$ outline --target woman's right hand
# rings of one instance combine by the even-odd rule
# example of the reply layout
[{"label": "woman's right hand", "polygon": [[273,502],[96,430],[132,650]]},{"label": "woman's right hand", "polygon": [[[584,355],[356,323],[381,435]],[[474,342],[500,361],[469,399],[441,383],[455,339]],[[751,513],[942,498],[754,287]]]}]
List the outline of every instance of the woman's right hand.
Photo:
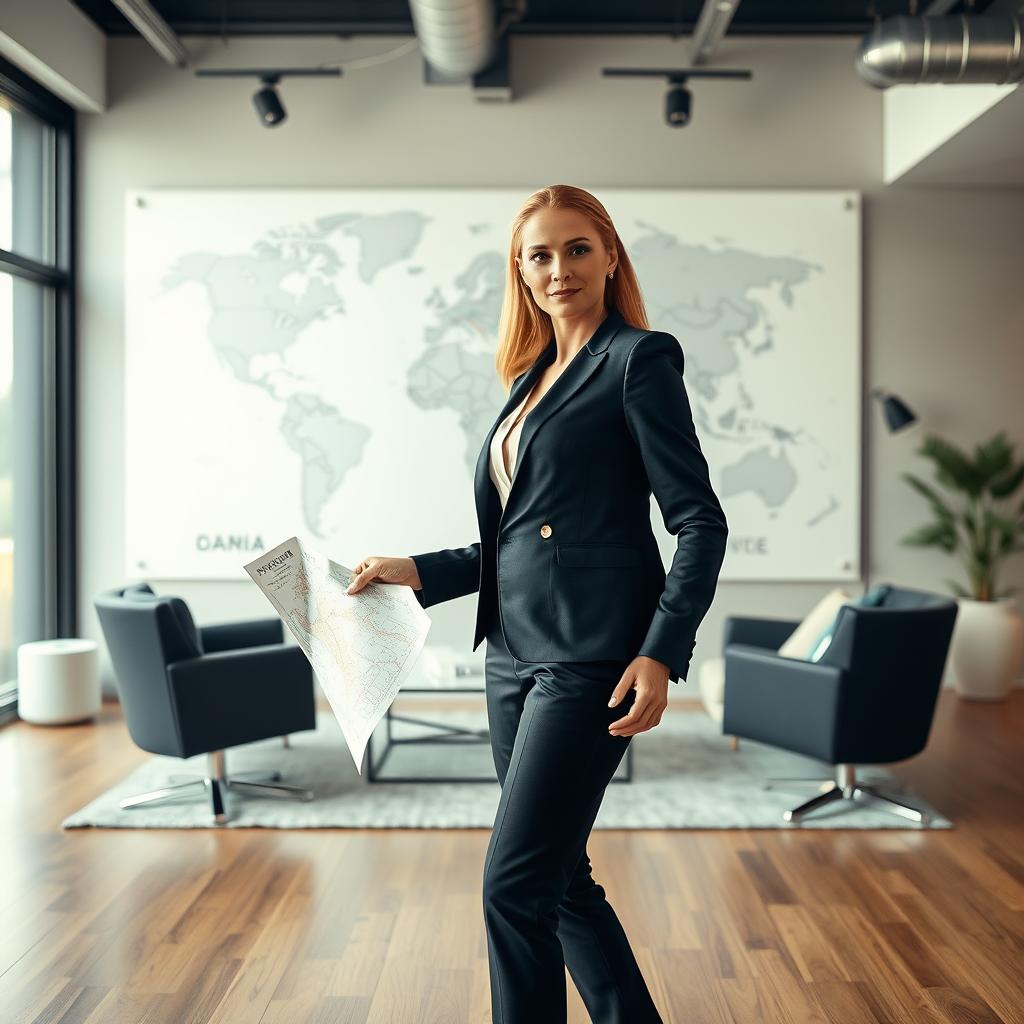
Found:
[{"label": "woman's right hand", "polygon": [[392,557],[370,556],[361,561],[354,569],[353,579],[346,591],[349,595],[357,593],[370,582],[406,585],[421,591],[422,586],[414,560],[410,557]]}]

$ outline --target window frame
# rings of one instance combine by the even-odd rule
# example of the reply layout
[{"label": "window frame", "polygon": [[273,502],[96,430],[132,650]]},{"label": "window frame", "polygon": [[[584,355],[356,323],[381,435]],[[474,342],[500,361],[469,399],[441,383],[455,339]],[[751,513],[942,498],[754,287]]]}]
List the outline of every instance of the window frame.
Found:
[{"label": "window frame", "polygon": [[[76,636],[78,628],[77,572],[76,401],[76,210],[75,206],[76,170],[76,111],[69,105],[4,58],[0,57],[0,96],[50,126],[54,132],[53,198],[55,261],[52,265],[0,248],[0,271],[52,288],[54,301],[53,372],[54,430],[50,455],[53,470],[45,499],[54,516],[44,568],[48,577],[43,639]],[[0,722],[10,717],[16,706],[16,693],[0,694]]]}]

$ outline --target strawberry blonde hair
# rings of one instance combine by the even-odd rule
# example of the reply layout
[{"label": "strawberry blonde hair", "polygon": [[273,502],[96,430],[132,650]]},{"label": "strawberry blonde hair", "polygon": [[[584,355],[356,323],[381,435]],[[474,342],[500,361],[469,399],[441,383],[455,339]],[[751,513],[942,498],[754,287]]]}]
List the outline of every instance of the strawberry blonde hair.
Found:
[{"label": "strawberry blonde hair", "polygon": [[571,185],[556,184],[544,187],[529,196],[513,220],[507,264],[506,286],[499,325],[496,369],[503,386],[508,388],[513,380],[537,359],[549,342],[553,332],[551,317],[537,305],[528,286],[521,277],[514,258],[522,255],[524,225],[535,212],[546,208],[576,209],[589,219],[606,250],[618,253],[614,277],[605,279],[604,303],[608,311],[617,310],[629,325],[649,330],[645,306],[634,269],[607,211],[598,199],[585,190]]}]

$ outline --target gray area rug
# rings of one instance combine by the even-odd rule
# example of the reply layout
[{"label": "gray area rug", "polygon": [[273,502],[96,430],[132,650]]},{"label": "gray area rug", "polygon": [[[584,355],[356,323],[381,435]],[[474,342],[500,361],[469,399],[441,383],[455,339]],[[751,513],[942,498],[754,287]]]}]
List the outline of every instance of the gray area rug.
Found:
[{"label": "gray area rug", "polygon": [[[380,774],[489,777],[491,782],[368,782],[366,764],[360,777],[330,711],[318,710],[318,729],[291,735],[287,749],[277,738],[233,748],[227,752],[227,774],[261,770],[282,772],[281,782],[314,790],[315,800],[308,802],[227,794],[228,824],[214,827],[203,791],[150,806],[121,810],[119,799],[164,787],[171,775],[206,774],[206,754],[187,759],[152,757],[116,785],[64,820],[61,827],[163,828],[256,827],[279,828],[491,828],[500,795],[488,743],[420,744],[394,748]],[[894,829],[953,828],[953,824],[909,790],[902,793],[907,802],[933,815],[932,821],[924,826],[863,801],[841,801],[814,811],[797,826],[783,821],[782,813],[816,794],[813,785],[787,789],[763,789],[762,782],[770,777],[832,777],[830,765],[742,738],[735,752],[717,724],[702,711],[669,711],[655,729],[633,736],[633,781],[613,781],[607,788],[595,829],[879,828]],[[485,710],[406,710],[399,713],[450,727],[487,730]],[[901,787],[891,772],[879,766],[858,767],[858,778],[896,793]],[[394,738],[430,737],[436,731],[418,724],[394,722],[391,730]],[[385,728],[382,722],[374,738],[375,759],[383,751]],[[625,757],[617,777],[625,773]]]}]

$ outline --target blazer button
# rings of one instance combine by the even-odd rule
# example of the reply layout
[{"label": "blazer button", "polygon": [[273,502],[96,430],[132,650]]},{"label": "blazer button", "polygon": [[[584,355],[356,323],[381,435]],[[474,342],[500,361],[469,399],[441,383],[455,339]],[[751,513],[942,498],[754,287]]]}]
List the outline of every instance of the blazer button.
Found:
[{"label": "blazer button", "polygon": [[550,537],[552,533],[552,528],[547,524],[543,524],[540,528],[540,533],[542,537],[546,539]]}]

